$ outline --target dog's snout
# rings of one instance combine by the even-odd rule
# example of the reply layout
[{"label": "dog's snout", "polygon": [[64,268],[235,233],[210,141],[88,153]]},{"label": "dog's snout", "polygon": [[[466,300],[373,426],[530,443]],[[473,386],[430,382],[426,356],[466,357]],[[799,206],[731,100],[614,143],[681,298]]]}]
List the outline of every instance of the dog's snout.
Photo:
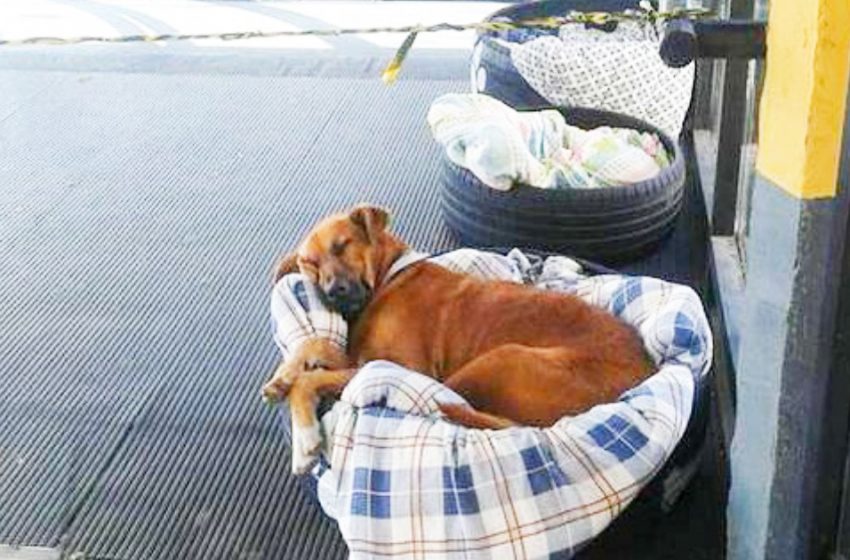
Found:
[{"label": "dog's snout", "polygon": [[344,299],[350,294],[351,290],[350,283],[344,280],[337,279],[333,279],[326,285],[325,291],[330,298],[337,300]]},{"label": "dog's snout", "polygon": [[327,304],[333,309],[339,312],[344,316],[349,318],[354,316],[361,311],[367,302],[369,296],[368,292],[362,284],[356,280],[349,279],[344,277],[331,278],[322,283],[322,293]]}]

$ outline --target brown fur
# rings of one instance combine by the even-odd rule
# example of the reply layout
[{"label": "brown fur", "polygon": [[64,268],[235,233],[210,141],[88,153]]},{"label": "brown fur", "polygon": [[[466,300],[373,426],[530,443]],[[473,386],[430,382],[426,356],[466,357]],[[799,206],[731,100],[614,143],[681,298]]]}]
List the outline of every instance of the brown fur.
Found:
[{"label": "brown fur", "polygon": [[[291,271],[293,260],[301,271],[321,287],[335,277],[359,280],[374,291],[369,304],[350,327],[348,357],[340,356],[340,351],[325,341],[303,346],[298,354],[281,367],[264,389],[266,399],[289,397],[298,422],[314,422],[315,391],[339,393],[355,370],[348,369],[373,359],[387,359],[436,378],[466,398],[474,408],[447,406],[442,409],[450,419],[469,426],[499,428],[516,423],[538,426],[550,425],[565,415],[579,413],[599,403],[609,402],[654,371],[635,330],[610,314],[571,295],[545,291],[508,282],[482,281],[427,262],[416,263],[385,283],[384,279],[393,262],[406,251],[406,245],[386,230],[387,216],[381,208],[361,207],[323,220],[312,230],[293,257],[284,260],[277,273]],[[311,391],[296,390],[302,379]]]}]

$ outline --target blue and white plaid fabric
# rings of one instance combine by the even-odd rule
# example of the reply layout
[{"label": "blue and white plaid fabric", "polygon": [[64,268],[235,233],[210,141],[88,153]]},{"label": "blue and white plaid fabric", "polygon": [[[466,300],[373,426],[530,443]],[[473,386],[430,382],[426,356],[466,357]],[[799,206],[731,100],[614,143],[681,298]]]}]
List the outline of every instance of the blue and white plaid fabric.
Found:
[{"label": "blue and white plaid fabric", "polygon": [[[647,349],[660,368],[657,373],[613,403],[601,405],[575,417],[565,417],[550,428],[519,427],[498,431],[468,429],[442,420],[437,407],[439,402],[463,402],[461,397],[430,378],[388,362],[373,362],[362,368],[321,421],[326,443],[323,460],[314,468],[320,504],[337,522],[354,558],[567,558],[601,532],[631,501],[668,459],[688,424],[698,380],[709,371],[712,349],[710,329],[700,301],[693,289],[650,278],[609,275],[586,277],[577,263],[561,256],[540,261],[515,250],[506,256],[463,249],[431,259],[449,268],[485,278],[506,279],[575,294],[623,318],[639,330]],[[276,341],[285,355],[308,336],[326,336],[344,345],[345,323],[321,306],[314,288],[298,274],[281,279],[271,299]]]}]

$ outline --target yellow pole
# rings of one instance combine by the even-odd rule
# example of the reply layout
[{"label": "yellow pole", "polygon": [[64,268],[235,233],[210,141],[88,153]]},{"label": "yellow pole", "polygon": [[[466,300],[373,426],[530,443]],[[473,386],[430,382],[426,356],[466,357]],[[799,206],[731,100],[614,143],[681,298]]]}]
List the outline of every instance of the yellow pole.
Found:
[{"label": "yellow pole", "polygon": [[766,74],[761,103],[757,168],[761,175],[793,195],[803,199],[834,197],[837,188],[839,155],[850,71],[850,0],[771,0],[768,24]]}]

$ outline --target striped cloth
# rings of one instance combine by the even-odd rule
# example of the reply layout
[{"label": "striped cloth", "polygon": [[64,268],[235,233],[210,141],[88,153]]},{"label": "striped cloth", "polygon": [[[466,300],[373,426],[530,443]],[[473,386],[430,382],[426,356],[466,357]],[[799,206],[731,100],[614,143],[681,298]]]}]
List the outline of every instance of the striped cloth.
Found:
[{"label": "striped cloth", "polygon": [[[439,264],[483,278],[506,279],[575,294],[614,313],[637,328],[660,370],[614,403],[597,406],[582,415],[564,418],[550,428],[519,427],[498,431],[468,429],[442,420],[436,406],[441,402],[463,402],[462,398],[432,379],[389,362],[373,362],[363,367],[321,421],[326,441],[323,458],[313,470],[320,504],[336,520],[354,558],[568,558],[603,529],[627,506],[671,454],[687,426],[699,381],[708,371],[713,350],[709,326],[698,296],[690,288],[651,278],[610,275],[582,276],[580,265],[565,257],[535,258],[514,250],[507,256],[462,249],[431,259]],[[321,306],[314,288],[300,275],[288,275],[277,284],[271,301],[275,336],[284,356],[308,336],[329,336],[343,344],[345,324]]]}]

